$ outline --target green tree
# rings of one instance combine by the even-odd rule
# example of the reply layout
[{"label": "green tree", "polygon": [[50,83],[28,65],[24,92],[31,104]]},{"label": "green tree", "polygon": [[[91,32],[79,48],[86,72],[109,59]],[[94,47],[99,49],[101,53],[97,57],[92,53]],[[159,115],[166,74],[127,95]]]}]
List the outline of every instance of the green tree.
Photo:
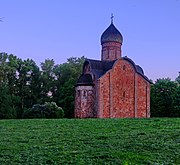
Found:
[{"label": "green tree", "polygon": [[74,115],[74,86],[78,79],[82,71],[82,67],[85,60],[85,57],[83,56],[79,58],[73,57],[67,59],[67,62],[59,65],[56,65],[54,69],[54,73],[56,77],[55,89],[56,89],[54,93],[54,101],[61,107],[62,107],[65,113],[65,117],[72,118]]},{"label": "green tree", "polygon": [[0,119],[4,119],[15,118],[17,117],[16,108],[17,108],[16,106],[16,102],[20,100],[16,100],[19,98],[13,95],[11,95],[11,91],[10,93],[8,86],[0,86]]},{"label": "green tree", "polygon": [[21,118],[22,116],[23,111],[28,108],[32,107],[32,105],[36,103],[38,98],[39,98],[40,87],[39,78],[40,74],[39,69],[35,62],[33,60],[29,59],[23,61],[19,59],[18,60],[18,65],[16,73],[17,77],[17,85],[18,91],[17,89],[17,94],[21,99],[21,101],[18,113],[18,118]]},{"label": "green tree", "polygon": [[176,81],[177,87],[175,92],[174,95],[173,105],[174,105],[173,113],[175,117],[180,117],[180,73],[179,71],[179,75],[176,79]]},{"label": "green tree", "polygon": [[[15,86],[14,82],[15,80],[15,72],[14,68],[9,65],[10,62],[9,57],[6,53],[0,53],[0,118],[16,118],[17,114],[16,112],[17,104],[20,101],[18,96],[16,96],[14,92]],[[11,54],[10,56],[12,56]]]},{"label": "green tree", "polygon": [[172,81],[168,78],[164,78],[166,79],[159,79],[152,85],[151,90],[151,116],[154,117],[170,117],[174,116],[173,111],[174,111],[174,107],[173,103],[177,87],[176,83]]},{"label": "green tree", "polygon": [[[40,76],[39,68],[35,63],[34,61],[29,59],[25,60],[24,61],[11,54],[9,55],[5,53],[0,53],[0,86],[1,90],[0,92],[4,94],[0,96],[1,103],[1,111],[3,106],[4,108],[4,112],[10,113],[12,111],[8,109],[11,108],[17,112],[15,113],[17,118],[21,118],[23,113],[24,109],[32,107],[40,97],[39,95],[40,91],[39,74]],[[13,116],[15,115],[11,115],[9,116]]]},{"label": "green tree", "polygon": [[180,84],[180,73],[179,71],[179,75],[176,79],[176,82]]},{"label": "green tree", "polygon": [[174,95],[173,106],[172,116],[176,117],[180,117],[180,86],[178,85],[176,89],[176,91]]},{"label": "green tree", "polygon": [[52,101],[52,100],[54,94],[55,86],[54,84],[55,80],[55,76],[53,71],[55,66],[54,60],[53,59],[49,60],[51,59],[46,59],[44,63],[43,61],[41,64],[41,69],[40,82],[41,90],[40,94],[41,98],[40,102],[41,104],[45,102]]}]

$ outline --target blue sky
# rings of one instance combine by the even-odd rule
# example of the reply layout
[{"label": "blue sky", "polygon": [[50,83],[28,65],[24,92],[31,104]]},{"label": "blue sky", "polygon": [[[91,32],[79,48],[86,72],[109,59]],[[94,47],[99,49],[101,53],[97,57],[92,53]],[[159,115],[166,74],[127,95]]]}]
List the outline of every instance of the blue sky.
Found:
[{"label": "blue sky", "polygon": [[145,73],[150,79],[155,80],[158,78],[169,77],[174,80],[177,77],[180,70],[180,0],[94,0],[0,0],[0,17],[4,17],[2,22],[0,22],[0,52],[12,53],[23,59],[29,58],[34,60],[38,65],[46,59],[54,59],[56,64],[66,62],[66,59],[73,56],[78,57],[84,56],[88,58],[96,59],[100,59],[101,46],[100,43],[100,37],[103,32],[110,24],[110,17],[112,12],[114,15],[114,24],[119,30],[122,33],[124,40],[122,47],[122,52],[123,56],[127,56],[143,68]]}]

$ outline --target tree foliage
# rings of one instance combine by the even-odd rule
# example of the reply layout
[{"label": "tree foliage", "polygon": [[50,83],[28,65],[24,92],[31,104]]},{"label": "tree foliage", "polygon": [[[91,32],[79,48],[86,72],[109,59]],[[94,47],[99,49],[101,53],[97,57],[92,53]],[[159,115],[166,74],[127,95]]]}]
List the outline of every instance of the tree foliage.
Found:
[{"label": "tree foliage", "polygon": [[151,116],[154,117],[180,117],[180,92],[179,90],[180,86],[178,82],[174,81],[172,81],[168,78],[164,79],[159,79],[152,85],[151,90]]},{"label": "tree foliage", "polygon": [[57,106],[55,102],[45,102],[45,104],[41,105],[42,104],[37,104],[33,105],[33,107],[29,109],[26,110],[23,114],[23,118],[62,118],[64,116],[64,112],[62,108]]},{"label": "tree foliage", "polygon": [[54,71],[56,77],[56,81],[55,84],[56,89],[54,92],[54,96],[55,100],[53,101],[57,102],[57,104],[63,108],[65,112],[65,117],[70,117],[70,118],[74,116],[74,86],[82,71],[82,68],[85,58],[84,56],[80,58],[77,58],[73,57],[68,59],[66,63],[58,65],[55,66]]}]

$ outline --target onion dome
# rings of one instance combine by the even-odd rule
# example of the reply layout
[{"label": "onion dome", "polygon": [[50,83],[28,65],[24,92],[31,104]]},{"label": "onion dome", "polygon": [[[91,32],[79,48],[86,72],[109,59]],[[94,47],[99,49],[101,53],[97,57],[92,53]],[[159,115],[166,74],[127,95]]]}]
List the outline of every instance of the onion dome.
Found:
[{"label": "onion dome", "polygon": [[101,37],[101,44],[108,42],[117,42],[121,43],[123,42],[123,38],[121,34],[117,29],[111,21],[111,24],[103,33]]}]

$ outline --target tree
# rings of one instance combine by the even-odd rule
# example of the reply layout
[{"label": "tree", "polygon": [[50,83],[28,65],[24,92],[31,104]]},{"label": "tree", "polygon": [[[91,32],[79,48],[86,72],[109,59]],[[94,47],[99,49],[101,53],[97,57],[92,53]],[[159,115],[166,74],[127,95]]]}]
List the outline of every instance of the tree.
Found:
[{"label": "tree", "polygon": [[173,105],[173,109],[172,113],[174,117],[180,117],[180,87],[178,84],[176,91],[174,95]]},{"label": "tree", "polygon": [[85,60],[85,57],[83,56],[79,58],[72,57],[67,60],[67,62],[59,65],[56,65],[54,69],[54,73],[56,77],[55,85],[56,91],[55,89],[53,98],[56,103],[61,107],[62,107],[65,113],[65,117],[71,118],[74,117],[74,86],[78,79],[82,71],[82,67]]},{"label": "tree", "polygon": [[4,86],[2,87],[1,85],[0,90],[0,97],[1,95],[0,100],[0,119],[5,119],[16,118],[17,116],[16,109],[16,107],[17,109],[16,104],[18,97],[17,97],[13,95],[11,95],[11,91],[10,93],[8,86]]},{"label": "tree", "polygon": [[18,114],[18,118],[21,118],[24,110],[29,108],[32,107],[33,104],[35,104],[39,97],[40,87],[38,86],[40,85],[39,80],[39,76],[40,74],[39,69],[35,62],[33,60],[29,59],[23,61],[20,59],[18,59],[17,64],[18,62],[17,72],[16,70],[17,80],[16,78],[17,84],[16,82],[17,88],[17,95],[21,98],[21,102],[19,108]]},{"label": "tree", "polygon": [[15,72],[14,68],[9,65],[10,60],[8,55],[5,53],[0,53],[0,118],[16,118],[17,114],[16,111],[17,107],[17,103],[19,103],[19,97],[14,94],[15,84],[14,85],[15,77]]},{"label": "tree", "polygon": [[177,96],[176,95],[177,88],[177,84],[169,79],[170,78],[165,78],[167,79],[159,79],[152,85],[151,90],[151,116],[154,117],[173,117],[175,116],[174,111],[174,100]]},{"label": "tree", "polygon": [[[11,54],[9,55],[5,53],[0,53],[0,86],[1,90],[0,92],[4,95],[0,94],[1,105],[1,111],[5,111],[2,113],[8,113],[8,114],[13,111],[9,109],[13,109],[17,112],[15,113],[17,118],[21,118],[23,113],[24,109],[32,107],[33,104],[35,104],[39,97],[40,90],[39,83],[39,77],[40,73],[38,67],[33,60],[28,59],[24,61]],[[5,110],[2,110],[3,106]],[[9,116],[14,116],[15,118],[14,114]],[[6,117],[7,119],[7,114]]]},{"label": "tree", "polygon": [[179,76],[175,79],[177,83],[179,83],[180,85],[180,73],[179,71]]},{"label": "tree", "polygon": [[174,106],[173,113],[175,117],[180,117],[180,73],[179,71],[179,76],[175,79],[177,84],[177,86],[174,96],[173,104]]},{"label": "tree", "polygon": [[54,95],[55,85],[54,86],[55,76],[53,70],[54,70],[55,64],[53,59],[49,60],[51,59],[46,59],[45,61],[41,63],[40,80],[40,90],[41,88],[40,94],[41,100],[40,98],[39,103],[44,104],[42,103],[52,101],[53,95]]}]

